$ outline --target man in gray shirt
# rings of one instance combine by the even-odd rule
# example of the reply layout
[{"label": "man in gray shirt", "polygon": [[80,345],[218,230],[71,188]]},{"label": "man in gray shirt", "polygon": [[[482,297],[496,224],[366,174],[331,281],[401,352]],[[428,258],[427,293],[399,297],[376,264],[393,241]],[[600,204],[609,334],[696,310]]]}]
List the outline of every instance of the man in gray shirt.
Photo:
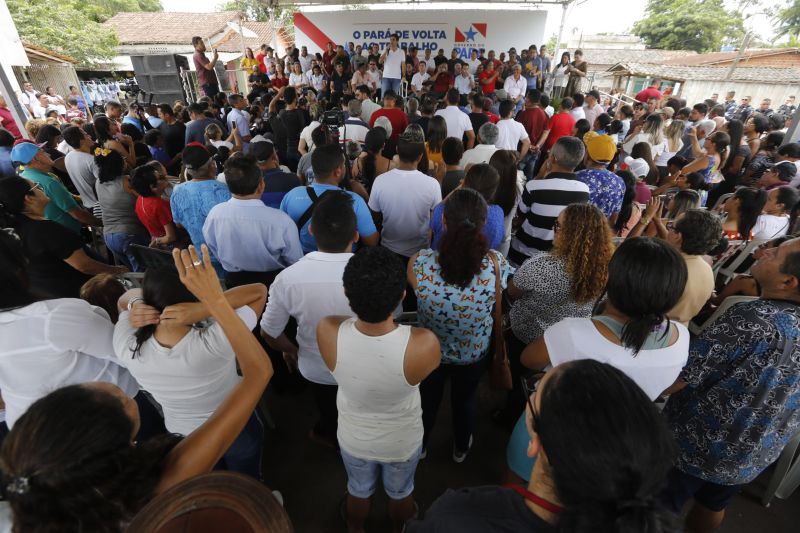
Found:
[{"label": "man in gray shirt", "polygon": [[64,140],[72,149],[65,157],[65,166],[71,180],[80,194],[82,203],[87,209],[91,210],[98,205],[98,201],[94,186],[99,172],[98,168],[94,161],[94,154],[90,152],[94,141],[82,128],[75,126],[66,127],[62,134]]},{"label": "man in gray shirt", "polygon": [[204,114],[204,106],[198,103],[193,103],[188,106],[187,110],[192,120],[186,124],[185,137],[186,146],[192,142],[198,142],[202,144],[206,144],[204,133],[207,126],[211,124],[216,124],[226,131],[221,122],[212,118],[208,117]]}]

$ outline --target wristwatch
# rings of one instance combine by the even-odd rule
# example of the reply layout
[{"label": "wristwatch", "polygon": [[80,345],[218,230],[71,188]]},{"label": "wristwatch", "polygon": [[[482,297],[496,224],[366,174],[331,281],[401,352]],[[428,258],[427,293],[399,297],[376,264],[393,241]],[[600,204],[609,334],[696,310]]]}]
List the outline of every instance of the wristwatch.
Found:
[{"label": "wristwatch", "polygon": [[131,298],[128,302],[127,306],[127,310],[130,311],[132,310],[133,306],[136,302],[143,301],[143,297],[141,297],[136,296]]}]

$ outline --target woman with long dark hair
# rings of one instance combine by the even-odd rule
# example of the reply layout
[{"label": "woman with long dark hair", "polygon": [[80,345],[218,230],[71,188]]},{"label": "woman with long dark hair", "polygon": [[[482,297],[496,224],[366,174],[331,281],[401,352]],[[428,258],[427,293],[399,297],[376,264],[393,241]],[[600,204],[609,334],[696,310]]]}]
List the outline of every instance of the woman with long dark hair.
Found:
[{"label": "woman with long dark hair", "polygon": [[444,204],[444,220],[445,230],[438,252],[431,249],[423,249],[409,260],[408,279],[418,299],[418,318],[421,326],[431,329],[438,336],[442,350],[442,365],[421,383],[424,435],[423,450],[428,445],[447,378],[451,380],[454,437],[453,460],[462,463],[471,447],[476,413],[476,392],[489,352],[497,281],[503,288],[513,269],[501,254],[490,250],[482,229],[487,219],[487,203],[481,194],[471,189],[459,188],[449,195]]},{"label": "woman with long dark hair", "polygon": [[364,149],[355,162],[353,170],[353,177],[363,183],[368,192],[371,191],[373,182],[377,176],[386,172],[392,168],[393,164],[391,160],[383,156],[383,151],[386,145],[387,137],[385,130],[382,128],[376,127],[369,130],[365,137]]},{"label": "woman with long dark hair", "polygon": [[727,218],[723,223],[723,236],[729,240],[741,240],[748,241],[753,238],[752,231],[767,201],[767,195],[766,191],[749,187],[745,187],[737,190],[722,206],[722,212],[727,214]]},{"label": "woman with long dark hair", "polygon": [[93,122],[96,141],[101,148],[112,149],[118,152],[125,160],[130,169],[136,167],[136,155],[133,139],[129,136],[122,134],[119,127],[116,122],[103,115],[95,117]]},{"label": "woman with long dark hair", "polygon": [[106,245],[118,262],[125,265],[132,271],[138,272],[140,267],[130,249],[132,243],[147,247],[151,241],[147,230],[142,224],[135,213],[136,197],[124,172],[125,162],[120,154],[114,150],[100,149],[94,159],[99,172],[95,188],[100,206],[103,223],[103,235]]},{"label": "woman with long dark hair", "polygon": [[773,239],[784,236],[794,224],[800,207],[800,192],[796,189],[789,187],[779,187],[768,192],[766,201],[764,205],[762,214],[758,216],[756,223],[752,230],[753,238],[758,240]]},{"label": "woman with long dark hair", "polygon": [[27,270],[28,282],[33,291],[49,296],[66,298],[71,297],[77,298],[81,287],[91,276],[101,273],[119,274],[129,270],[123,266],[111,266],[93,259],[86,253],[82,239],[76,234],[57,223],[45,218],[45,209],[50,201],[38,184],[21,177],[9,177],[0,180],[0,220],[5,220],[3,225],[13,227],[20,239],[29,263]]},{"label": "woman with long dark hair", "polygon": [[626,188],[621,208],[613,223],[612,228],[616,236],[625,238],[637,225],[642,217],[642,213],[641,209],[636,201],[636,178],[632,172],[627,170],[621,170],[616,173],[623,179]]},{"label": "woman with long dark hair", "polygon": [[[645,237],[637,237],[625,240],[615,251],[608,266],[608,278],[603,298],[598,299],[593,317],[566,318],[546,329],[543,336],[527,346],[521,357],[522,365],[537,370],[581,359],[592,359],[612,365],[631,378],[651,401],[656,399],[676,380],[688,357],[689,333],[686,327],[667,318],[667,314],[676,304],[683,294],[688,275],[686,263],[678,250],[663,240]],[[521,418],[513,433],[508,450],[508,461],[512,471],[524,479],[530,472],[530,460],[526,456],[524,422]]]},{"label": "woman with long dark hair", "polygon": [[659,172],[654,160],[652,149],[650,144],[646,142],[639,142],[633,146],[630,157],[634,159],[642,159],[647,163],[649,170],[645,180],[646,184],[653,185],[657,183],[659,178]]},{"label": "woman with long dark hair", "polygon": [[77,298],[52,298],[40,292],[31,284],[29,261],[20,239],[10,232],[0,230],[0,283],[3,288],[0,292],[0,381],[6,412],[5,422],[11,429],[30,405],[56,388],[69,384],[99,381],[118,384],[131,399],[138,394],[139,388],[135,381],[124,368],[109,360],[113,353],[112,339],[113,325],[104,311]]},{"label": "woman with long dark hair", "polygon": [[449,491],[434,502],[425,514],[425,521],[411,521],[405,530],[409,533],[429,533],[446,531],[517,532],[549,532],[576,533],[597,532],[632,533],[675,533],[679,530],[674,515],[658,501],[675,456],[675,447],[671,433],[664,419],[635,382],[612,365],[586,359],[564,364],[532,379],[528,388],[534,391],[529,397],[521,431],[521,446],[527,454],[538,459],[524,477],[531,480],[524,489],[520,486],[463,488]]},{"label": "woman with long dark hair", "polygon": [[509,253],[513,219],[516,214],[518,202],[524,185],[524,177],[518,173],[516,152],[508,150],[498,150],[491,156],[489,163],[499,173],[499,180],[492,203],[496,204],[503,210],[504,220],[504,232],[503,241],[497,249],[505,256]]},{"label": "woman with long dark hair", "polygon": [[13,511],[14,529],[20,531],[68,531],[119,532],[135,513],[151,499],[185,480],[210,471],[228,449],[249,420],[273,373],[270,359],[225,298],[204,244],[202,261],[194,249],[172,252],[180,279],[217,322],[236,355],[242,376],[211,417],[184,439],[169,435],[137,443],[135,437],[140,421],[136,407],[119,388],[108,383],[72,385],[54,391],[34,403],[18,421],[3,443],[0,459],[5,493]]},{"label": "woman with long dark hair", "polygon": [[563,97],[568,80],[569,74],[568,70],[571,62],[571,57],[569,52],[563,52],[559,64],[557,64],[553,70],[554,81],[553,90],[553,99],[560,99]]},{"label": "woman with long dark hair", "polygon": [[[490,165],[485,163],[471,166],[465,176],[461,187],[474,190],[481,194],[487,205],[486,221],[483,227],[483,233],[490,249],[496,250],[502,241],[504,229],[503,222],[503,213],[500,206],[491,203],[497,189],[499,178],[497,171]],[[444,220],[445,202],[441,202],[433,209],[429,226],[431,231],[430,242],[432,250],[438,250],[441,245],[443,235],[446,231]]]},{"label": "woman with long dark hair", "polygon": [[741,181],[743,185],[750,186],[755,185],[764,173],[776,162],[777,150],[782,146],[785,136],[784,132],[778,131],[773,131],[766,136],[760,143],[759,150],[752,158],[743,175]]},{"label": "woman with long dark hair", "polygon": [[721,195],[735,191],[735,187],[739,185],[752,157],[751,151],[743,132],[743,125],[741,121],[734,119],[723,125],[721,131],[727,133],[730,138],[730,154],[720,170],[723,180],[711,189],[706,200],[706,205],[714,206]]},{"label": "woman with long dark hair", "polygon": [[429,121],[427,127],[427,132],[425,132],[426,146],[426,152],[429,161],[435,165],[439,165],[443,164],[442,151],[442,144],[447,137],[447,125],[443,116],[434,116]]},{"label": "woman with long dark hair", "polygon": [[[129,291],[119,299],[120,316],[114,330],[114,351],[139,384],[149,392],[163,409],[166,428],[170,433],[187,435],[199,428],[220,405],[238,383],[234,352],[219,323],[213,321],[203,326],[196,325],[211,317],[209,311],[186,286],[182,284],[175,268],[149,268],[144,277],[141,290]],[[263,428],[254,414],[239,442],[225,455],[226,467],[260,478],[260,457]],[[259,283],[234,288],[225,293],[225,298],[251,331],[265,305],[265,287]],[[140,301],[161,318],[158,323],[135,327],[126,312],[129,301]]]},{"label": "woman with long dark hair", "polygon": [[[725,165],[730,153],[730,137],[727,133],[721,132],[715,132],[706,138],[703,149],[700,151],[700,155],[687,165],[681,171],[682,174],[688,174],[692,172],[697,172],[702,175],[707,183],[712,181],[713,174]],[[690,128],[688,134],[690,139],[695,146],[699,149],[695,128]],[[713,208],[713,203],[708,206]]]},{"label": "woman with long dark hair", "polygon": [[165,176],[161,176],[153,165],[148,164],[134,169],[131,175],[130,185],[132,189],[138,196],[135,202],[135,212],[140,221],[148,231],[151,237],[150,246],[162,246],[175,243],[178,238],[177,229],[173,220],[169,202],[162,197],[163,192],[171,185]]}]

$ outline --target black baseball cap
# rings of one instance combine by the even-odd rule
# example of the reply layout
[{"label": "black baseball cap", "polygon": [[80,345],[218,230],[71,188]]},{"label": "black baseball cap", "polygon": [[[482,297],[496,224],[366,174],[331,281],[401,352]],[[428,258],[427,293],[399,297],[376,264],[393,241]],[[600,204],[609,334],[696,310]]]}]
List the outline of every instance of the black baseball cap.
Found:
[{"label": "black baseball cap", "polygon": [[204,145],[198,142],[192,142],[185,147],[182,153],[182,160],[184,165],[191,170],[195,170],[204,166],[211,158],[211,153]]}]

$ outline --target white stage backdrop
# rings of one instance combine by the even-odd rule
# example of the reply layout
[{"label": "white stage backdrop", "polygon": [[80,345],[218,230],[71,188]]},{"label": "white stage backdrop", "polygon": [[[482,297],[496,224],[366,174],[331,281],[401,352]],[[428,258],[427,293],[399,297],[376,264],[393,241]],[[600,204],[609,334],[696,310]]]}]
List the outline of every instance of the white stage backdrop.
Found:
[{"label": "white stage backdrop", "polygon": [[310,53],[323,51],[328,40],[338,45],[352,42],[365,46],[376,42],[382,49],[388,45],[390,33],[400,32],[400,45],[413,45],[421,50],[431,48],[434,56],[441,47],[449,59],[452,48],[458,49],[461,57],[468,57],[471,49],[495,50],[498,54],[514,46],[518,52],[532,44],[539,46],[544,43],[546,11],[518,10],[396,10],[358,10],[327,12],[297,12],[294,19],[296,46],[307,46]]}]

